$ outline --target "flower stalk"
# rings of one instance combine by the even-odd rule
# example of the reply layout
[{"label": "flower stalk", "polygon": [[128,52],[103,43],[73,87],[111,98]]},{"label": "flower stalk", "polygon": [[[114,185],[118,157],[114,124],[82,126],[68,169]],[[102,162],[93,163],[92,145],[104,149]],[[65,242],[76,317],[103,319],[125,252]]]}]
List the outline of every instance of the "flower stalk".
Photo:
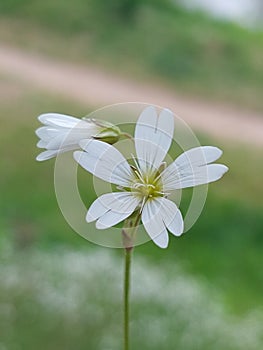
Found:
[{"label": "flower stalk", "polygon": [[122,230],[122,234],[123,244],[125,256],[124,281],[123,300],[123,323],[124,341],[124,345],[123,350],[129,350],[130,334],[130,326],[129,328],[130,320],[130,284],[131,266],[132,254],[134,246],[134,240],[138,227],[140,220],[140,212],[138,209],[135,213],[125,220],[123,229]]},{"label": "flower stalk", "polygon": [[131,263],[133,247],[129,247],[131,248],[125,248],[125,264],[124,285],[124,325],[123,323],[124,329],[123,328],[124,336],[124,345],[123,349],[125,350],[129,350],[130,329],[129,325],[130,321],[130,281],[131,267]]}]

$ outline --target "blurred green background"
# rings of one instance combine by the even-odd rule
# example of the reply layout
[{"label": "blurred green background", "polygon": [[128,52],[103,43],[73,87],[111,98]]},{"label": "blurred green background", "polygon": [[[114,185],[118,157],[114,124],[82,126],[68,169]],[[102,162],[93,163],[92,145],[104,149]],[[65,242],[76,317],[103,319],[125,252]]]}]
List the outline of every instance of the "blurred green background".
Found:
[{"label": "blurred green background", "polygon": [[[37,349],[121,349],[122,251],[95,246],[74,233],[64,220],[56,202],[53,186],[53,160],[40,164],[35,161],[37,139],[34,132],[39,125],[36,117],[43,112],[54,111],[81,117],[88,114],[96,105],[90,107],[66,96],[49,92],[0,68],[0,162],[1,168],[0,191],[0,350]],[[218,105],[225,103],[260,114],[263,110],[262,98],[263,86],[263,32],[258,24],[236,23],[216,18],[199,10],[187,9],[175,2],[156,0],[85,0],[46,0],[0,0],[0,48],[12,47],[30,56],[35,54],[79,66],[95,66],[129,81],[145,82],[167,88],[175,92]],[[171,238],[168,250],[161,250],[151,242],[136,248],[134,255],[132,305],[132,347],[136,349],[233,350],[249,349],[261,350],[263,343],[263,272],[262,268],[263,224],[262,148],[225,139],[223,135],[215,140],[211,135],[199,133],[201,144],[216,144],[224,150],[223,161],[231,170],[220,182],[211,185],[205,208],[197,223],[190,231],[179,239]],[[95,199],[88,196],[87,200],[90,204]],[[260,12],[255,1],[255,12]]]}]

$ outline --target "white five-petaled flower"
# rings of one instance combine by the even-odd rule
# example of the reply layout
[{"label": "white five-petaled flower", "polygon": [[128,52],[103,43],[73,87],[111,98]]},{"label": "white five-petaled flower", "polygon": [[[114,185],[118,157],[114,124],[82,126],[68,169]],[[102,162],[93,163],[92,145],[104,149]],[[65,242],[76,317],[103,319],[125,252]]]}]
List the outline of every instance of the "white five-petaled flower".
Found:
[{"label": "white five-petaled flower", "polygon": [[165,169],[163,161],[170,147],[173,138],[174,120],[172,112],[166,109],[162,110],[159,117],[155,108],[151,106],[143,110],[136,124],[134,137],[136,153],[136,159],[134,156],[132,166],[115,147],[97,140],[81,140],[80,145],[84,152],[80,151],[74,152],[74,158],[82,167],[96,176],[110,183],[117,185],[121,192],[105,193],[95,200],[89,209],[86,218],[88,223],[96,220],[96,228],[103,229],[111,227],[126,219],[135,211],[139,210],[144,227],[149,236],[159,247],[164,248],[168,246],[168,230],[176,236],[180,236],[183,232],[184,225],[182,215],[176,204],[167,198],[171,191],[213,182],[221,178],[228,169],[224,164],[211,164],[221,156],[222,151],[216,147],[208,146],[193,148],[183,153]]},{"label": "white five-petaled flower", "polygon": [[54,113],[46,113],[48,114],[43,114],[38,117],[39,121],[45,125],[36,130],[36,134],[40,139],[36,147],[47,149],[38,155],[36,159],[39,161],[43,161],[55,157],[59,153],[61,153],[79,148],[79,142],[83,139],[93,138],[103,140],[104,142],[113,143],[119,139],[121,133],[119,128],[110,123],[93,119],[80,119],[66,115]]}]

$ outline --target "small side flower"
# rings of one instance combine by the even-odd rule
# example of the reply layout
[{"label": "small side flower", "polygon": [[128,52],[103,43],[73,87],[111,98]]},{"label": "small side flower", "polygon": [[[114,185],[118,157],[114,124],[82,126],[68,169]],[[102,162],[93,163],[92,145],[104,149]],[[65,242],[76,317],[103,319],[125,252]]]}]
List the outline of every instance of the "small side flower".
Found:
[{"label": "small side flower", "polygon": [[81,119],[66,115],[54,113],[46,113],[48,114],[43,114],[38,117],[39,121],[44,125],[36,130],[36,134],[40,139],[36,147],[46,149],[35,158],[39,161],[43,161],[57,156],[58,154],[77,149],[79,148],[79,142],[83,139],[95,139],[112,144],[118,141],[121,135],[120,129],[116,126],[108,122],[92,119],[85,118]]}]

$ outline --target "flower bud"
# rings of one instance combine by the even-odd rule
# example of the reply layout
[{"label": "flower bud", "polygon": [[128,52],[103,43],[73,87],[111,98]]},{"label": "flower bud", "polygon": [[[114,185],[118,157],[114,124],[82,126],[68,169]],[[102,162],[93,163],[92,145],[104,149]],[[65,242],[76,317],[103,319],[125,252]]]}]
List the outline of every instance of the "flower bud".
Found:
[{"label": "flower bud", "polygon": [[120,129],[115,125],[105,121],[93,119],[90,119],[82,118],[86,121],[88,121],[95,124],[99,129],[100,130],[97,134],[93,136],[93,138],[110,144],[113,144],[117,142],[122,134]]}]

